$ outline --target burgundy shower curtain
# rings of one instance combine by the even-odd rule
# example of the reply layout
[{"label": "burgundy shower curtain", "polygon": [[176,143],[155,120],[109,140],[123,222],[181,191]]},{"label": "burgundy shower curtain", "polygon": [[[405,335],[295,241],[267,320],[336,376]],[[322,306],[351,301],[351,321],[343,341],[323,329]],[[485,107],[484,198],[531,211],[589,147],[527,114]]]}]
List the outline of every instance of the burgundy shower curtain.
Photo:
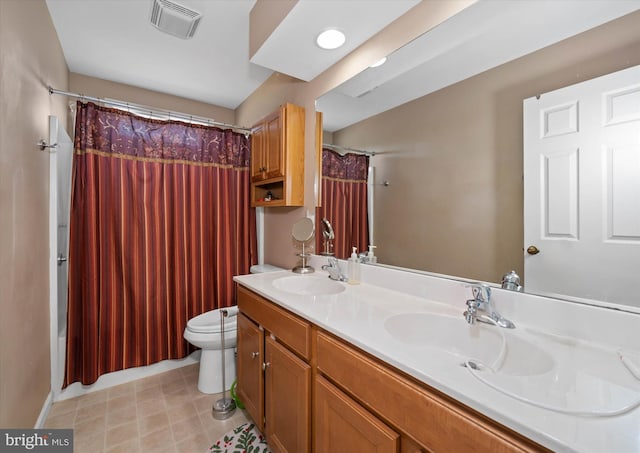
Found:
[{"label": "burgundy shower curtain", "polygon": [[248,273],[250,265],[256,261],[255,210],[249,208],[249,140],[243,134],[211,127],[146,119],[118,110],[78,102],[76,125],[70,228],[67,352],[65,386],[77,381],[89,385],[106,373],[165,360],[183,358],[194,349],[182,338],[188,319],[205,311],[234,304],[233,275]]},{"label": "burgundy shower curtain", "polygon": [[[339,258],[348,258],[354,246],[361,252],[368,250],[369,241],[368,234],[368,214],[367,181],[369,162],[369,157],[365,155],[350,153],[343,156],[325,147],[322,151],[322,207],[318,209],[316,215],[318,224],[323,217],[328,219],[335,231],[334,250],[334,255]],[[322,234],[316,234],[316,254],[324,251],[324,243]],[[319,225],[316,231],[322,231]]]}]

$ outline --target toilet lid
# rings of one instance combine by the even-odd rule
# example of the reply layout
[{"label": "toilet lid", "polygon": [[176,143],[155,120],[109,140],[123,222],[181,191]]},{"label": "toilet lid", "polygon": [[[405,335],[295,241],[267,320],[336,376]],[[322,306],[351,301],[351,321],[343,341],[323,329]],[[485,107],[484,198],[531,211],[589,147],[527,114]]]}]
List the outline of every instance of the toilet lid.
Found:
[{"label": "toilet lid", "polygon": [[[200,333],[217,333],[221,331],[220,314],[220,310],[216,309],[201,314],[189,320],[186,327],[193,332]],[[225,319],[224,325],[225,327],[225,332],[231,331],[235,331],[237,327],[237,316],[238,310],[236,306],[226,308],[228,315]]]}]

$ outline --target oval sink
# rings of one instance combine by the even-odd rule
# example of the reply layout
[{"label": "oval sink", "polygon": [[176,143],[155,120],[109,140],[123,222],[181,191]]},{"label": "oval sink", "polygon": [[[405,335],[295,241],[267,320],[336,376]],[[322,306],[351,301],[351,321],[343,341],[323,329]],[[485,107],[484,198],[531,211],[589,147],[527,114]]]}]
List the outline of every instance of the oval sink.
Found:
[{"label": "oval sink", "polygon": [[524,376],[542,374],[551,370],[554,366],[554,362],[551,356],[541,348],[512,334],[506,329],[500,333],[499,327],[478,323],[471,325],[467,324],[461,314],[459,319],[449,316],[424,313],[406,313],[393,316],[386,320],[384,326],[387,332],[397,340],[406,343],[441,349],[462,359],[474,359],[491,367],[498,357],[503,343],[502,334],[506,337],[506,353],[502,365],[498,371],[505,374]]},{"label": "oval sink", "polygon": [[311,276],[288,276],[273,280],[274,287],[282,291],[298,295],[329,295],[341,293],[345,290],[345,286],[338,282],[331,280],[327,277]]}]

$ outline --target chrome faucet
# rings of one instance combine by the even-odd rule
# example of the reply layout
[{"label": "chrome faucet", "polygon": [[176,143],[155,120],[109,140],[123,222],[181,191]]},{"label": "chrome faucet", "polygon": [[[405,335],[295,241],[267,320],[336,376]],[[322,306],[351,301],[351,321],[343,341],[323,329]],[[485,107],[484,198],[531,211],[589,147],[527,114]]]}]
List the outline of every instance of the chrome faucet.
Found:
[{"label": "chrome faucet", "polygon": [[337,258],[333,257],[328,257],[328,264],[322,266],[322,269],[329,272],[329,278],[336,281],[346,282],[349,279],[342,272]]},{"label": "chrome faucet", "polygon": [[[472,288],[473,299],[466,300],[467,309],[464,313],[465,319],[470,324],[474,324],[475,320],[490,324],[494,324],[504,328],[515,328],[514,323],[507,319],[501,316],[495,308],[493,301],[491,299],[491,288],[487,285],[483,283],[476,283],[465,286]],[[480,311],[487,314],[477,313]]]},{"label": "chrome faucet", "polygon": [[522,292],[523,288],[520,284],[520,279],[519,275],[514,271],[516,270],[512,270],[502,276],[501,283],[501,287],[504,289],[520,292]]}]

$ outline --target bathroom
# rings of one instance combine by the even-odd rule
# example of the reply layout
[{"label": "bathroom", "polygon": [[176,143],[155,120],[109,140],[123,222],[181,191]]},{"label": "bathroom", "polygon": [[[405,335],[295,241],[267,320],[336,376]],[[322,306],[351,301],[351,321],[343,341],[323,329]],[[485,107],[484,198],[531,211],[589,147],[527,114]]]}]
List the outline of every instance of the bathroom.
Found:
[{"label": "bathroom", "polygon": [[[306,131],[315,131],[315,101],[323,94],[381,57],[390,53],[429,28],[427,24],[403,23],[388,31],[384,39],[373,42],[307,84],[282,74],[274,74],[234,110],[156,92],[152,85],[146,90],[69,71],[45,1],[4,1],[0,2],[2,66],[2,96],[0,122],[2,133],[2,243],[0,254],[3,265],[1,307],[4,313],[1,323],[0,360],[1,401],[0,426],[35,426],[50,391],[49,286],[48,257],[49,167],[48,156],[37,149],[35,143],[42,138],[48,139],[48,115],[55,115],[65,124],[68,117],[67,99],[49,95],[46,86],[94,96],[116,99],[214,118],[228,123],[250,125],[286,100],[306,108]],[[549,49],[521,62],[528,74],[499,89],[500,100],[514,99],[498,119],[506,130],[518,130],[521,126],[516,117],[524,98],[640,63],[638,31],[628,32],[640,20],[636,13],[620,21],[623,31],[617,35],[605,27],[574,48],[569,40],[563,48]],[[305,145],[305,206],[301,208],[266,209],[264,215],[264,260],[284,268],[294,267],[296,259],[288,232],[295,221],[315,210],[316,158],[314,134],[307,133]],[[479,275],[471,260],[458,259],[466,268],[446,268],[439,272],[495,282],[503,271],[522,265],[510,260],[522,245],[522,232],[508,232],[494,245],[496,230],[487,227],[491,232],[477,240],[492,239],[478,253],[488,257],[494,270]],[[520,215],[521,190],[512,177],[521,170],[521,158],[514,156],[491,156],[503,162],[501,178],[510,181],[502,190],[512,197],[498,227],[502,228]],[[414,248],[426,251],[436,248],[437,244],[419,243]],[[473,217],[474,206],[461,206],[462,215]],[[507,149],[518,140],[500,135]],[[470,137],[462,146],[475,147],[477,139]],[[454,250],[451,256],[465,257],[469,251]],[[498,139],[492,135],[482,139],[490,144]],[[390,253],[379,243],[379,256]],[[335,137],[334,141],[342,140],[348,145],[351,137]],[[417,221],[428,229],[428,219],[421,219]],[[418,268],[417,264],[407,262],[403,267]],[[526,90],[513,86],[530,83]],[[494,121],[487,126],[487,130],[497,127]],[[523,71],[521,67],[513,67],[515,72]]]}]

